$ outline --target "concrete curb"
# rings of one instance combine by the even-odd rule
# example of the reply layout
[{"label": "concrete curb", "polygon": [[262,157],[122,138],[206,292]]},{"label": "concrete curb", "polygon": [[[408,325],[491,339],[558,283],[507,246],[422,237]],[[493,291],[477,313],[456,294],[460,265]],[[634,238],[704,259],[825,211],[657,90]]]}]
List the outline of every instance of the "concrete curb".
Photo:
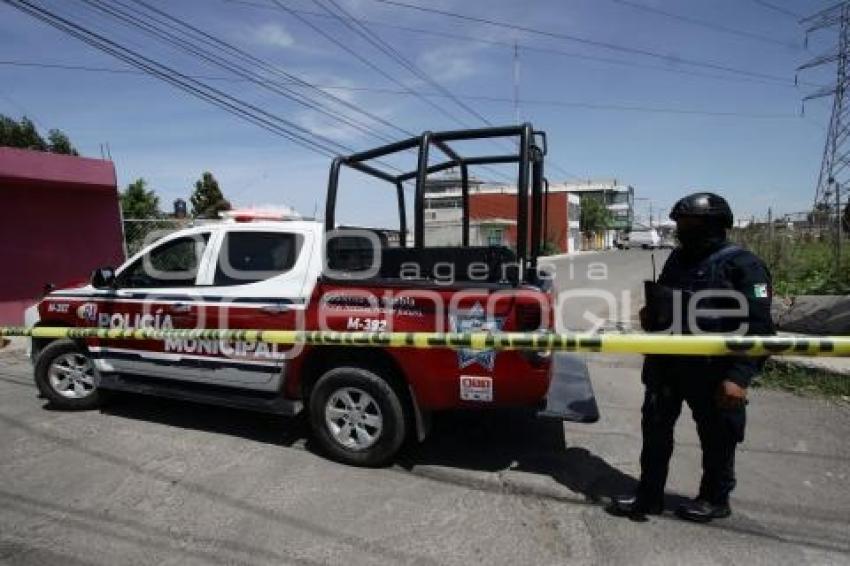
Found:
[{"label": "concrete curb", "polygon": [[850,376],[850,359],[844,358],[820,358],[789,356],[775,356],[773,359],[780,362],[789,364],[800,368],[818,370],[839,375]]},{"label": "concrete curb", "polygon": [[567,253],[544,256],[539,257],[539,262],[554,261],[565,259],[573,259],[581,256],[597,254],[608,250],[580,250],[576,251]]},{"label": "concrete curb", "polygon": [[[842,358],[797,356],[774,356],[772,359],[793,365],[800,368],[820,370],[839,375],[850,375],[850,358]],[[804,337],[809,336],[804,334],[779,331],[776,335],[786,337]]]}]

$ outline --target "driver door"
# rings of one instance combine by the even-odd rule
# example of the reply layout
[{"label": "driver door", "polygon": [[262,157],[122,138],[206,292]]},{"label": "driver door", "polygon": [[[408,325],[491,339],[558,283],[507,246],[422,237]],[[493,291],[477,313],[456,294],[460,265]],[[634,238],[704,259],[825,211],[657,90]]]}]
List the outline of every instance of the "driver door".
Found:
[{"label": "driver door", "polygon": [[[145,250],[120,270],[116,278],[117,288],[107,305],[107,311],[100,321],[100,326],[116,329],[190,329],[204,326],[199,317],[199,290],[197,282],[209,257],[209,231],[169,236]],[[129,340],[102,340],[99,356],[114,372],[172,379],[197,380],[200,376],[200,371],[193,357],[168,351],[171,340]]]}]

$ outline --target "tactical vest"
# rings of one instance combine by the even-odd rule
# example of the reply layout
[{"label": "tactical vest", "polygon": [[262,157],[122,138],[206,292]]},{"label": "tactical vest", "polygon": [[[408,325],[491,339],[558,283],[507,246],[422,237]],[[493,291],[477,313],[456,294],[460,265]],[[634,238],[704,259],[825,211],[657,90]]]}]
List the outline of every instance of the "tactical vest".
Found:
[{"label": "tactical vest", "polygon": [[[697,333],[690,323],[689,314],[691,308],[696,306],[700,309],[699,316],[695,319],[697,329],[701,332],[730,332],[736,330],[746,318],[745,316],[731,316],[730,310],[743,306],[740,301],[730,297],[703,297],[695,303],[692,297],[701,291],[718,290],[734,291],[734,284],[725,277],[724,268],[732,258],[747,252],[738,246],[729,243],[695,264],[686,264],[679,260],[666,267],[662,280],[658,283],[647,282],[645,287],[648,316],[648,331],[665,331],[677,334],[692,334]],[[719,313],[704,313],[708,309],[726,310],[727,314]]]}]

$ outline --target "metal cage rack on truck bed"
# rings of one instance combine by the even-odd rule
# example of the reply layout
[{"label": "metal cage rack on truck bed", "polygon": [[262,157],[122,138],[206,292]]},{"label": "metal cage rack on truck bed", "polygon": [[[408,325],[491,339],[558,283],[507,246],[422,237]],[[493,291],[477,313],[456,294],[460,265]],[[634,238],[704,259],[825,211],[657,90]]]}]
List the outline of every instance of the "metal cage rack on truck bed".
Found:
[{"label": "metal cage rack on truck bed", "polygon": [[[546,134],[541,131],[535,131],[529,122],[522,125],[436,132],[425,132],[419,136],[358,153],[335,158],[332,163],[329,177],[325,216],[326,231],[335,230],[336,205],[341,167],[345,166],[394,185],[397,193],[400,230],[400,246],[406,247],[407,223],[404,189],[405,182],[415,179],[413,248],[424,249],[424,211],[426,182],[429,174],[455,168],[460,170],[462,214],[462,246],[469,246],[470,220],[469,185],[469,166],[518,163],[517,190],[517,232],[516,251],[517,261],[523,273],[535,272],[546,229],[546,217],[544,192],[548,192],[548,184],[545,180],[543,163],[547,150]],[[463,156],[451,146],[453,142],[495,139],[502,138],[516,144],[516,151],[506,154]],[[394,174],[386,171],[386,165],[380,159],[414,149],[418,152],[417,169]],[[446,157],[445,161],[429,166],[429,156],[432,145]],[[529,224],[529,207],[531,215]]]}]

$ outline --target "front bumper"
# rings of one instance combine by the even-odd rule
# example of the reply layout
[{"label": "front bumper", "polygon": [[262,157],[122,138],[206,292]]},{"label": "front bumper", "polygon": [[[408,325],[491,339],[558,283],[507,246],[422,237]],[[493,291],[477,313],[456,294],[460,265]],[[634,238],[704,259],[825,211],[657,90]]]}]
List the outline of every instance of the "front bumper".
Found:
[{"label": "front bumper", "polygon": [[[31,328],[37,325],[40,320],[40,317],[37,303],[27,308],[24,312],[24,324],[27,328]],[[28,358],[34,362],[32,359],[33,346],[32,348],[32,338],[27,338],[27,347],[26,354]]]}]

